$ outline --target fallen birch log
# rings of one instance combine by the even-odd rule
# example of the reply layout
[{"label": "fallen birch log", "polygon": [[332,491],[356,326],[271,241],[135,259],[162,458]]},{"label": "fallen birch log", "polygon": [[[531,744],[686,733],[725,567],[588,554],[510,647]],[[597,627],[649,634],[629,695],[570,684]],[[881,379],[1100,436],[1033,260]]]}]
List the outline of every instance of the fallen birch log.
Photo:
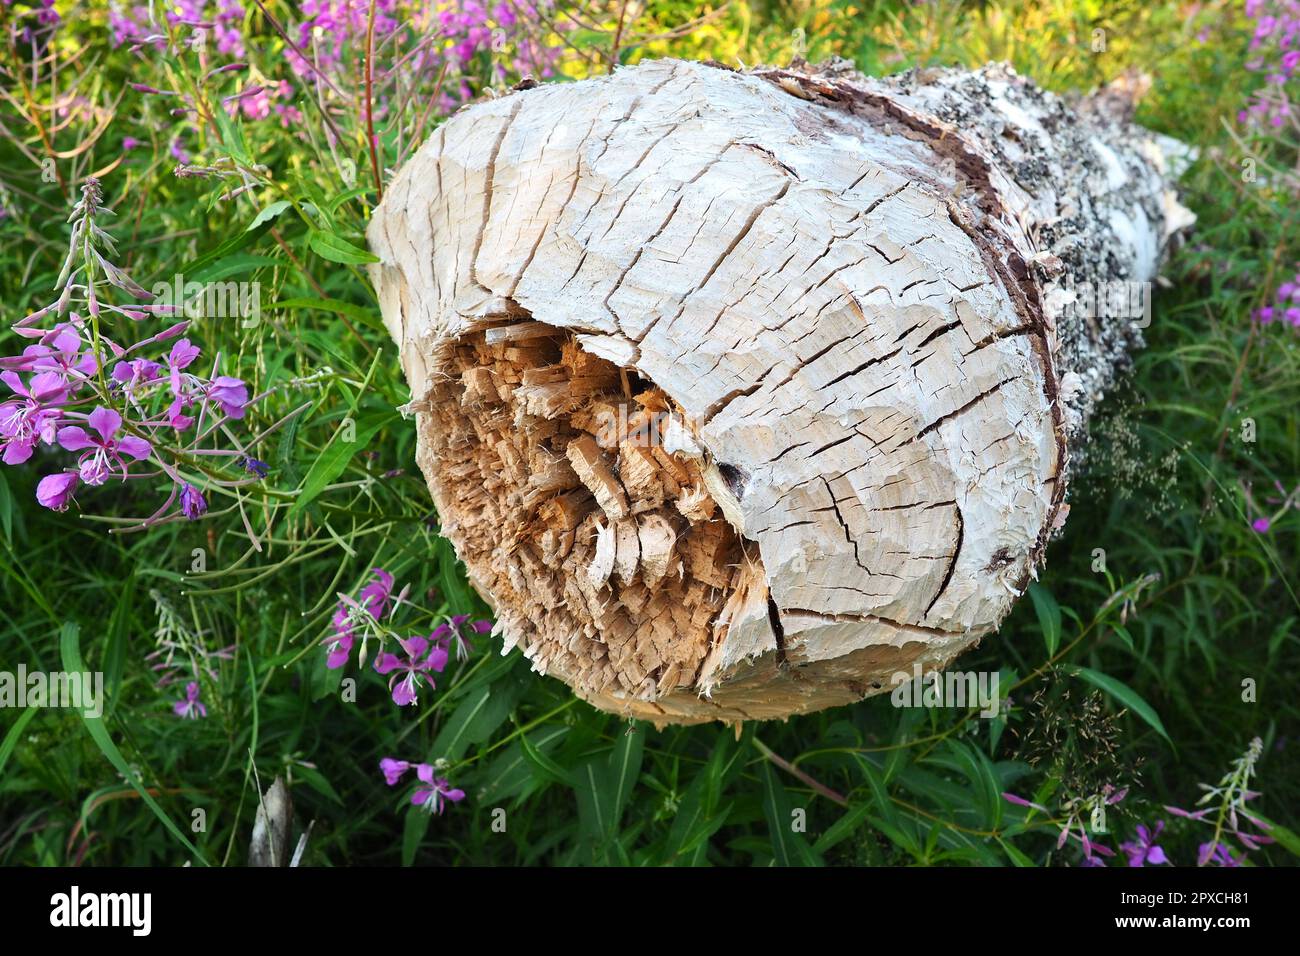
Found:
[{"label": "fallen birch log", "polygon": [[1068,510],[1064,497],[1071,458],[1083,450],[1089,412],[1139,341],[1153,281],[1171,235],[1192,219],[1176,200],[1166,165],[1170,143],[1128,123],[1129,102],[1116,90],[1070,105],[998,66],[867,79],[840,64],[742,73],[708,65],[664,60],[619,70],[614,76],[517,92],[468,108],[446,122],[397,176],[368,229],[384,321],[399,346],[418,426],[418,457],[448,536],[512,645],[598,707],[663,723],[784,717],[887,692],[896,673],[941,668],[996,628],[1033,577]]}]

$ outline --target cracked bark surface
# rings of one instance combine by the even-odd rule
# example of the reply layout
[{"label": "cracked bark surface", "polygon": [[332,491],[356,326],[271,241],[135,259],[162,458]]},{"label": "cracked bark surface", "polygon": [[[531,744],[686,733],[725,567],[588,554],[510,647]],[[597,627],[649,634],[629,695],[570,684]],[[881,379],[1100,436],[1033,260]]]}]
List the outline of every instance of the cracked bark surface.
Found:
[{"label": "cracked bark surface", "polygon": [[740,73],[709,65],[663,60],[621,70],[611,77],[518,92],[465,109],[443,125],[397,176],[369,227],[375,284],[411,390],[420,464],[448,535],[511,646],[598,707],[663,723],[774,718],[845,703],[888,689],[894,672],[940,668],[995,629],[1041,565],[1048,540],[1064,519],[1069,459],[1084,447],[1087,416],[1141,337],[1140,322],[1068,309],[1073,282],[1152,281],[1172,235],[1191,222],[1171,188],[1167,142],[1125,121],[1112,95],[1067,105],[1000,66],[868,80],[839,64]]}]

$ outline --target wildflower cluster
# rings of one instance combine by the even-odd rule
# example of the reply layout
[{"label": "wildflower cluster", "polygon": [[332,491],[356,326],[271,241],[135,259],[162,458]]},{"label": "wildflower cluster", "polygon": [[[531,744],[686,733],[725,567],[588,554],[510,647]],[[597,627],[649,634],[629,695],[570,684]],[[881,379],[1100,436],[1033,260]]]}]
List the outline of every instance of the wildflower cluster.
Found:
[{"label": "wildflower cluster", "polygon": [[425,763],[414,764],[387,757],[381,760],[380,767],[389,786],[395,786],[411,768],[415,767],[419,783],[411,797],[411,803],[416,806],[424,806],[431,812],[440,814],[447,803],[457,803],[465,798],[464,790],[453,788],[447,778],[436,775],[444,769],[446,762],[439,760],[433,764]]},{"label": "wildflower cluster", "polygon": [[1264,75],[1266,82],[1264,88],[1254,93],[1246,107],[1237,115],[1240,122],[1277,129],[1289,124],[1295,126],[1297,118],[1291,83],[1300,71],[1300,0],[1246,0],[1245,11],[1255,26],[1249,48],[1254,57],[1245,65],[1248,70]]},{"label": "wildflower cluster", "polygon": [[[1274,842],[1273,838],[1250,829],[1267,830],[1272,827],[1247,806],[1262,794],[1250,789],[1250,781],[1263,749],[1262,740],[1256,736],[1242,756],[1233,761],[1231,768],[1215,785],[1197,784],[1204,794],[1195,805],[1201,809],[1189,811],[1169,805],[1165,810],[1177,817],[1212,826],[1214,831],[1209,840],[1198,845],[1197,865],[1239,866],[1247,851],[1258,850],[1261,846]],[[1225,836],[1234,836],[1244,849],[1240,855],[1235,855]]]},{"label": "wildflower cluster", "polygon": [[[1097,824],[1105,818],[1105,809],[1119,803],[1128,795],[1128,788],[1118,789],[1106,784],[1095,794],[1067,798],[1060,805],[1061,822],[1056,845],[1058,851],[1064,848],[1069,840],[1076,840],[1082,849],[1084,866],[1105,866],[1104,859],[1115,856],[1113,849],[1095,841],[1089,833],[1101,829]],[[1003,792],[1002,797],[1009,803],[1035,810],[1049,816],[1052,812],[1046,807],[1009,792]]]},{"label": "wildflower cluster", "polygon": [[[376,672],[389,677],[388,686],[394,703],[401,707],[415,704],[421,683],[436,690],[435,674],[441,674],[449,661],[453,644],[460,659],[470,652],[468,633],[488,633],[491,621],[470,622],[468,615],[459,615],[438,626],[427,636],[401,636],[386,621],[405,600],[409,589],[404,589],[394,600],[391,595],[395,579],[383,568],[374,568],[371,573],[374,578],[359,591],[356,598],[341,594],[332,622],[332,633],[323,640],[327,652],[326,665],[331,669],[344,668],[359,640],[358,665],[363,667],[368,657],[369,642],[374,639],[381,647],[372,664]],[[399,653],[382,649],[394,645]]]},{"label": "wildflower cluster", "polygon": [[409,67],[446,66],[467,99],[473,94],[471,84],[482,78],[481,61],[489,61],[493,80],[502,81],[512,74],[550,77],[559,54],[559,47],[545,44],[545,32],[555,25],[546,23],[552,4],[546,0],[516,3],[509,0],[491,4],[470,0],[427,4],[396,0],[305,0],[298,9],[303,18],[291,33],[299,52],[291,50],[288,59],[296,75],[307,80],[317,73],[337,80],[345,77],[349,67],[347,55],[349,45],[367,41],[372,29],[375,44],[388,43],[406,47]]},{"label": "wildflower cluster", "polygon": [[[241,89],[221,100],[227,112],[258,121],[273,116],[286,128],[297,128],[304,116],[295,103],[300,97],[341,96],[344,88],[356,83],[356,66],[361,57],[379,49],[392,70],[399,66],[407,87],[439,78],[434,102],[445,113],[473,97],[486,82],[502,82],[512,75],[552,76],[561,48],[547,41],[548,33],[561,28],[547,21],[548,1],[515,3],[508,0],[490,6],[474,0],[428,4],[403,0],[308,0],[297,5],[298,20],[283,24],[271,17],[292,76],[267,77],[251,62],[243,29],[247,10],[242,0],[183,0],[166,8],[158,21],[152,5],[139,4],[114,9],[110,16],[111,43],[141,55],[148,50],[175,55],[182,46],[204,54],[205,81],[221,73],[238,73],[245,78]],[[386,114],[387,70],[376,85],[372,73],[370,86],[379,92],[376,115]],[[190,161],[176,141],[172,153],[184,164]],[[181,112],[202,112],[202,106],[191,101]]]},{"label": "wildflower cluster", "polygon": [[[415,704],[422,683],[436,690],[436,676],[445,670],[454,648],[458,660],[470,654],[470,634],[487,634],[493,624],[488,620],[471,621],[468,615],[457,615],[438,625],[429,635],[402,636],[390,625],[396,609],[407,601],[408,587],[393,598],[394,577],[387,570],[378,567],[371,570],[371,580],[358,591],[355,598],[341,593],[332,622],[332,633],[322,640],[327,653],[326,664],[331,670],[346,666],[355,647],[359,666],[365,666],[371,639],[380,645],[372,666],[378,674],[388,676],[388,686],[393,702],[400,707]],[[462,801],[466,793],[452,787],[446,778],[437,774],[445,769],[443,762],[417,764],[385,757],[380,765],[389,786],[394,786],[414,766],[419,782],[410,802],[440,814],[446,804]]]},{"label": "wildflower cluster", "polygon": [[1281,482],[1274,480],[1273,487],[1277,495],[1260,499],[1256,497],[1250,484],[1244,481],[1240,483],[1249,514],[1257,515],[1251,522],[1252,530],[1264,535],[1290,510],[1300,502],[1300,484],[1288,492]]},{"label": "wildflower cluster", "polygon": [[1261,324],[1270,324],[1274,322],[1285,323],[1300,329],[1300,270],[1292,278],[1278,286],[1273,302],[1256,310],[1253,315],[1254,319]]},{"label": "wildflower cluster", "polygon": [[[112,237],[100,224],[113,213],[104,206],[99,181],[89,178],[73,210],[69,250],[56,285],[57,300],[14,324],[17,334],[31,341],[19,355],[0,358],[0,379],[16,397],[0,405],[0,460],[11,466],[29,461],[40,446],[74,453],[72,465],[46,475],[37,486],[37,502],[50,509],[64,510],[81,489],[132,478],[166,482],[171,492],[145,525],[176,517],[199,519],[209,508],[197,473],[210,471],[195,464],[205,456],[246,457],[243,449],[228,452],[209,445],[230,420],[242,419],[251,400],[244,381],[218,374],[215,359],[206,375],[195,371],[202,350],[183,336],[189,324],[183,321],[128,345],[107,337],[105,325],[114,317],[135,323],[173,313],[177,306],[143,301],[151,296],[113,262],[117,250]],[[241,484],[209,474],[209,484]],[[130,300],[122,306],[109,301],[113,292]]]},{"label": "wildflower cluster", "polygon": [[[211,31],[217,52],[241,58],[245,55],[242,28],[245,12],[243,4],[237,0],[218,0],[214,3],[203,0],[175,0],[162,8],[165,22],[174,27],[188,26],[198,31],[195,35],[205,37]],[[155,21],[155,5],[151,3],[125,6],[115,4],[110,8],[109,25],[112,46],[127,44],[136,49],[148,45],[160,50],[167,47],[169,38]]]},{"label": "wildflower cluster", "polygon": [[[240,114],[250,120],[262,120],[274,114],[286,129],[302,121],[302,114],[293,104],[296,89],[287,79],[271,80],[248,63],[243,27],[247,10],[239,0],[182,0],[163,9],[161,21],[155,19],[153,4],[116,8],[110,13],[109,24],[112,46],[127,45],[130,51],[143,58],[147,52],[164,55],[175,61],[184,49],[199,55],[203,72],[201,84],[205,87],[213,81],[230,77],[237,79],[241,87],[219,100],[229,116]],[[208,104],[194,95],[132,83],[136,92],[177,97],[184,103],[171,111],[174,118],[192,114],[203,118]],[[179,137],[171,141],[171,156],[183,165],[191,161]],[[138,145],[138,139],[128,145]]]},{"label": "wildflower cluster", "polygon": [[[1255,830],[1269,830],[1271,825],[1249,809],[1248,804],[1261,794],[1249,788],[1250,780],[1262,752],[1262,741],[1255,737],[1244,755],[1234,761],[1230,770],[1215,786],[1199,784],[1204,793],[1193,812],[1169,805],[1163,808],[1175,817],[1212,826],[1215,830],[1210,839],[1198,845],[1196,866],[1240,866],[1247,851],[1257,850],[1275,839]],[[1098,809],[1119,803],[1129,791],[1108,789],[1088,800],[1071,800],[1061,805],[1063,820],[1056,847],[1059,851],[1071,839],[1078,840],[1084,855],[1080,865],[1093,867],[1106,865],[1106,859],[1116,856],[1113,850],[1095,841],[1089,833],[1104,830],[1096,824],[1105,814]],[[1153,825],[1137,824],[1133,839],[1121,842],[1120,848],[1130,867],[1169,864],[1173,862],[1158,841],[1166,828],[1166,821],[1158,818]],[[1007,802],[1052,816],[1048,808],[1012,793],[1002,793]],[[1225,836],[1234,836],[1244,849],[1236,854]]]}]

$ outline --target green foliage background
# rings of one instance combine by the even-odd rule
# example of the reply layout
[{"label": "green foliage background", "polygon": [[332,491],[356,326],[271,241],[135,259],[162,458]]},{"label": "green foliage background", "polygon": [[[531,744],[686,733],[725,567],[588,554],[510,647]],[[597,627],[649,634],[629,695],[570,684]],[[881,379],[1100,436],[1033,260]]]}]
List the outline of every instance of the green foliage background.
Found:
[{"label": "green foliage background", "polygon": [[[1295,557],[1300,515],[1289,511],[1264,535],[1252,530],[1243,489],[1300,483],[1300,339],[1286,326],[1253,327],[1248,317],[1300,258],[1296,194],[1278,177],[1297,163],[1290,134],[1251,138],[1234,119],[1256,77],[1243,70],[1249,26],[1233,3],[1002,1],[979,3],[752,2],[712,9],[674,0],[650,0],[635,16],[617,58],[674,55],[749,64],[844,55],[868,72],[1003,59],[1053,90],[1089,89],[1136,66],[1155,79],[1138,120],[1196,146],[1200,156],[1185,178],[1186,201],[1200,218],[1194,237],[1168,267],[1146,347],[1095,423],[1091,466],[1075,480],[1070,519],[1033,594],[961,667],[999,671],[1014,708],[997,721],[947,709],[895,709],[887,696],[787,722],[658,730],[599,713],[486,638],[411,710],[394,708],[378,675],[361,673],[358,703],[344,703],[320,647],[340,591],[352,593],[378,565],[413,587],[412,634],[455,612],[485,613],[444,540],[413,459],[413,428],[394,410],[409,398],[358,254],[369,204],[364,136],[351,136],[363,185],[350,190],[323,149],[263,125],[228,122],[199,151],[269,166],[275,183],[237,203],[217,202],[212,184],[172,176],[161,111],[125,89],[138,66],[106,41],[103,10],[88,15],[77,34],[98,59],[95,80],[128,110],[153,110],[160,126],[149,161],[133,157],[102,177],[136,275],[260,280],[265,321],[253,329],[218,321],[191,334],[259,390],[282,385],[253,418],[268,423],[307,402],[310,406],[261,449],[273,469],[262,497],[220,501],[205,521],[111,535],[112,517],[150,513],[156,488],[102,492],[88,508],[110,521],[35,506],[36,467],[0,470],[0,667],[52,670],[81,661],[106,675],[108,709],[95,721],[66,710],[0,711],[0,864],[241,864],[257,802],[255,781],[287,776],[300,822],[312,821],[309,864],[1054,865],[1078,863],[1078,847],[1055,850],[1066,802],[1115,784],[1131,791],[1109,814],[1109,845],[1130,838],[1136,823],[1171,822],[1161,841],[1172,859],[1190,865],[1209,830],[1171,819],[1163,806],[1192,804],[1256,735],[1263,740],[1254,807],[1277,824],[1278,843],[1249,855],[1253,865],[1293,863],[1299,799]],[[68,198],[4,138],[0,166],[13,213],[0,223],[0,302],[9,321],[44,303],[62,259]],[[208,719],[177,721],[144,662],[156,630],[155,593],[211,646],[237,645],[204,690]],[[447,774],[469,797],[439,817],[409,808],[409,789],[386,787],[377,765],[381,757],[448,760]],[[568,34],[576,48],[608,51],[616,3],[592,27]],[[261,552],[250,547],[237,507],[266,535]],[[1006,802],[1006,790],[1049,806],[1045,815]],[[119,135],[108,135],[91,169],[111,162]],[[1032,763],[1032,740],[1057,740],[1050,756]],[[349,417],[363,440],[355,447],[337,439]],[[695,20],[710,14],[682,36],[643,40]],[[1260,180],[1243,182],[1241,161],[1257,158]],[[207,549],[207,571],[192,573],[193,549]],[[1242,419],[1254,419],[1257,441],[1239,440]],[[595,68],[579,60],[564,67],[568,79]],[[1094,548],[1106,550],[1106,573],[1094,572]],[[206,811],[206,830],[192,832],[194,809]],[[1242,702],[1245,679],[1256,682],[1256,702]],[[12,102],[3,120],[21,138]]]}]

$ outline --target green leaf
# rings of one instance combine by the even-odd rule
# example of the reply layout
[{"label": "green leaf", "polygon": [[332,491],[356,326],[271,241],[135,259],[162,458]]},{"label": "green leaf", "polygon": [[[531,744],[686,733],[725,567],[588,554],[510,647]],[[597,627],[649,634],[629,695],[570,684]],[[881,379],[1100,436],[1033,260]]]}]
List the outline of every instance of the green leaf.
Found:
[{"label": "green leaf", "polygon": [[37,708],[27,708],[22,713],[0,743],[0,775],[4,769],[22,734],[37,712]]},{"label": "green leaf", "polygon": [[1132,688],[1110,676],[1083,666],[1071,666],[1068,670],[1102,690],[1130,709],[1152,727],[1172,745],[1171,740],[1155,710]]},{"label": "green leaf", "polygon": [[[538,775],[526,756],[522,744],[517,742],[509,746],[494,760],[486,771],[479,787],[480,795],[483,801],[499,802],[518,796],[525,796],[551,781],[549,774],[539,780]],[[568,733],[564,726],[537,729],[530,741],[535,748],[543,752],[557,745]]]},{"label": "green leaf", "polygon": [[1062,631],[1062,619],[1061,610],[1056,600],[1048,590],[1038,583],[1032,583],[1028,590],[1040,624],[1049,657],[1054,657],[1058,648]]},{"label": "green leaf", "polygon": [[325,204],[325,209],[331,216],[336,213],[339,207],[349,200],[365,195],[374,188],[371,186],[358,186],[344,192],[336,196]]},{"label": "green leaf", "polygon": [[620,823],[639,773],[644,745],[644,732],[624,733],[608,751],[595,755],[578,768],[575,790],[578,802],[580,827],[584,836],[597,851],[597,858],[603,853],[609,863],[619,863],[625,854],[620,839]]},{"label": "green leaf", "polygon": [[633,725],[630,732],[624,732],[614,747],[610,755],[609,767],[613,784],[613,811],[617,819],[621,817],[630,799],[640,772],[644,749],[645,733],[643,728]]},{"label": "green leaf", "polygon": [[1130,652],[1136,653],[1135,644],[1131,635],[1125,627],[1117,622],[1110,625],[1113,635],[1123,643]]},{"label": "green leaf", "polygon": [[211,116],[218,128],[221,141],[233,159],[243,166],[252,166],[254,161],[243,135],[242,129],[224,109],[211,111]]},{"label": "green leaf", "polygon": [[340,806],[345,806],[344,801],[326,777],[316,769],[304,766],[300,763],[293,766],[294,775],[303,779],[308,786]]},{"label": "green leaf", "polygon": [[201,254],[178,270],[178,275],[189,280],[207,265],[232,254],[252,243],[270,229],[270,220],[235,233],[227,239],[208,251]]},{"label": "green leaf", "polygon": [[971,782],[983,812],[983,816],[990,830],[996,830],[1001,822],[1003,802],[992,764],[979,748],[950,739],[945,744],[963,773]]},{"label": "green leaf", "polygon": [[[82,718],[92,739],[109,762],[122,775],[169,832],[192,853],[195,859],[205,866],[209,863],[197,848],[170,818],[139,780],[110,737],[101,717],[91,717],[80,711]],[[84,673],[86,669],[83,664],[79,644],[79,626],[73,622],[63,624],[60,637],[60,648],[64,671],[72,673]]]},{"label": "green leaf", "polygon": [[764,759],[760,773],[763,785],[763,812],[768,822],[772,849],[777,866],[816,866],[819,862],[803,835],[793,830],[794,819],[787,793],[779,781],[770,762]]},{"label": "green leaf", "polygon": [[867,817],[872,808],[871,802],[865,802],[851,808],[847,811],[818,838],[813,847],[814,851],[818,853],[824,853],[845,840],[853,834]]},{"label": "green leaf", "polygon": [[509,682],[504,685],[485,686],[467,696],[454,710],[435,740],[432,757],[454,761],[460,759],[470,745],[484,741],[506,720],[514,706],[522,686],[516,682]]},{"label": "green leaf", "polygon": [[424,807],[412,807],[405,817],[402,841],[401,860],[403,866],[411,866],[414,860],[420,844],[428,830],[432,814]]},{"label": "green leaf", "polygon": [[1009,842],[998,836],[998,842],[1014,866],[1031,868],[1037,866],[1031,859]]},{"label": "green leaf", "polygon": [[546,777],[575,788],[577,784],[571,772],[559,764],[531,742],[527,735],[521,735],[520,740],[525,758]]},{"label": "green leaf", "polygon": [[[718,812],[722,790],[730,775],[739,765],[737,758],[742,751],[740,746],[733,749],[729,736],[721,735],[717,740],[707,765],[696,775],[678,804],[665,845],[664,862],[676,865],[700,865],[707,861],[708,839],[726,823],[731,811],[731,803]],[[747,729],[744,734],[752,736],[752,729]]]},{"label": "green leaf", "polygon": [[277,218],[287,209],[291,207],[292,203],[286,200],[281,200],[272,203],[258,213],[245,231],[253,231]]},{"label": "green leaf", "polygon": [[359,265],[378,262],[379,258],[331,233],[311,231],[308,242],[310,248],[326,260],[345,265]]},{"label": "green leaf", "polygon": [[871,790],[873,798],[882,818],[889,822],[893,822],[895,815],[895,810],[885,780],[880,771],[868,757],[862,754],[854,754],[856,759]]}]

